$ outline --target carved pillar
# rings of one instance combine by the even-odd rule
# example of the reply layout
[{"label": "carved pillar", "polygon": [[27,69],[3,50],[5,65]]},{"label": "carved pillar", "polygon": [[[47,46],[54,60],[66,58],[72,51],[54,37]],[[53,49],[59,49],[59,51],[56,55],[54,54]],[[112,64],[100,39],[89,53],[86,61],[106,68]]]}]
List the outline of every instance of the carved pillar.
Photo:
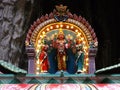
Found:
[{"label": "carved pillar", "polygon": [[95,63],[95,59],[97,51],[97,48],[90,48],[89,51],[89,72],[87,73],[92,74],[94,74],[96,70]]},{"label": "carved pillar", "polygon": [[28,57],[28,74],[35,74],[35,54],[34,47],[30,45],[28,46],[26,46],[26,50]]}]

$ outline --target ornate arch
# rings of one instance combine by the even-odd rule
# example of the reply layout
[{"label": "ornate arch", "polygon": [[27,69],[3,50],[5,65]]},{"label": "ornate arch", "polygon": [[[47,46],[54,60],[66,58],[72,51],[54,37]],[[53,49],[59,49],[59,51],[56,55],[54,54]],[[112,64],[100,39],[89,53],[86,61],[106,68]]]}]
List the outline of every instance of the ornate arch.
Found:
[{"label": "ornate arch", "polygon": [[[54,17],[54,13],[51,12],[49,15],[47,14],[44,16],[42,16],[35,21],[31,26],[28,31],[25,43],[26,43],[26,46],[30,44],[31,43],[33,43],[34,44],[38,33],[43,27],[52,23],[56,23],[59,21],[56,21]],[[93,28],[91,26],[88,22],[87,20],[86,22],[86,19],[80,16],[75,15],[77,14],[72,15],[70,12],[66,15],[68,15],[68,19],[69,20],[65,21],[79,27],[85,34],[89,42],[89,43],[93,41],[93,42],[97,42],[97,38]]]},{"label": "ornate arch", "polygon": [[[90,46],[92,43],[97,46],[96,42],[97,43],[98,42],[97,39],[96,35],[93,28],[91,26],[86,19],[80,16],[75,15],[77,14],[72,14],[68,11],[66,9],[61,13],[57,8],[57,11],[55,10],[48,15],[47,13],[45,16],[42,16],[35,21],[31,26],[28,31],[25,43],[26,43],[26,47],[32,44],[34,46],[35,50],[35,53],[37,56],[40,51],[40,48],[42,44],[41,41],[47,34],[49,32],[57,30],[61,28],[75,33],[77,38],[78,37],[81,40],[84,45],[83,46],[85,53],[84,67],[83,70],[86,74],[87,73],[89,69],[88,70],[89,66],[89,50]],[[63,7],[65,6],[60,6]],[[37,62],[35,63],[37,64]],[[37,66],[39,65],[35,65]]]}]

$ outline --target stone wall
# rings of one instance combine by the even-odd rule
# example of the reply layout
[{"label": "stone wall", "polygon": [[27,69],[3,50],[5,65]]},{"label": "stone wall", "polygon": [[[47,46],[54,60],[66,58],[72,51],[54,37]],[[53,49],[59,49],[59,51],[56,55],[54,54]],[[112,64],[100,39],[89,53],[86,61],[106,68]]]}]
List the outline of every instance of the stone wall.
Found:
[{"label": "stone wall", "polygon": [[[17,66],[19,65],[20,61],[20,60],[24,59],[24,53],[25,55],[23,48],[24,50],[24,43],[27,31],[30,25],[30,20],[32,11],[32,7],[34,2],[33,0],[0,0],[0,60],[4,60],[8,62],[10,62]],[[22,62],[24,62],[23,60]]]}]

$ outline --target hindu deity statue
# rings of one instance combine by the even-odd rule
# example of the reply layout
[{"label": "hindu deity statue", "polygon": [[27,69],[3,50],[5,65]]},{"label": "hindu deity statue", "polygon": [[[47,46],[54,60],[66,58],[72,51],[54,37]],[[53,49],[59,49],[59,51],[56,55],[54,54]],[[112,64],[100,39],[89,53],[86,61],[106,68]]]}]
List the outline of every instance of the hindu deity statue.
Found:
[{"label": "hindu deity statue", "polygon": [[76,39],[76,48],[77,52],[75,56],[76,58],[77,72],[78,74],[83,72],[84,60],[84,53],[83,46],[82,42],[78,39]]},{"label": "hindu deity statue", "polygon": [[39,56],[40,68],[40,72],[45,73],[43,72],[48,72],[49,65],[48,60],[47,49],[48,47],[44,45],[43,45]]},{"label": "hindu deity statue", "polygon": [[58,66],[58,70],[66,70],[66,53],[65,49],[66,47],[65,46],[66,42],[64,34],[62,30],[60,30],[58,34],[58,36],[56,41],[57,55]]}]

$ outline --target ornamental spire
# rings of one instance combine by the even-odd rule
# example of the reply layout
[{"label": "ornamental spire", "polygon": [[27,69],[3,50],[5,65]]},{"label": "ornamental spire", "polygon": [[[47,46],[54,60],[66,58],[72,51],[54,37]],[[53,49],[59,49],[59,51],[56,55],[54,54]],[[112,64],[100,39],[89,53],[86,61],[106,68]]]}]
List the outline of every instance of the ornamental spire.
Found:
[{"label": "ornamental spire", "polygon": [[68,11],[67,6],[63,6],[61,3],[58,7],[58,5],[55,6],[57,11],[57,15],[58,14],[62,16],[65,15]]},{"label": "ornamental spire", "polygon": [[58,21],[66,21],[68,18],[67,14],[69,11],[67,8],[67,6],[63,6],[62,4],[54,6],[57,8],[53,10],[55,11],[53,11],[55,15],[55,19]]}]

